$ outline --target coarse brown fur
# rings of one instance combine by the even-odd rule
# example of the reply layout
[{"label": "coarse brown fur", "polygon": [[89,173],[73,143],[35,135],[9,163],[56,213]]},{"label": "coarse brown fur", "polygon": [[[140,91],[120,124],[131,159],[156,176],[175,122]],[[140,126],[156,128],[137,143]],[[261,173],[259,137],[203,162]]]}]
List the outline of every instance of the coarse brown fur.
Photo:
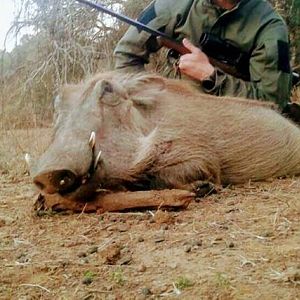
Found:
[{"label": "coarse brown fur", "polygon": [[[97,75],[78,85],[65,87],[61,94],[62,102],[70,106],[74,105],[83,111],[83,106],[91,110],[85,113],[85,120],[75,120],[86,127],[86,137],[94,129],[97,133],[97,151],[102,150],[102,162],[98,172],[99,182],[137,183],[146,179],[151,181],[151,187],[168,188],[181,188],[188,184],[192,184],[200,180],[206,180],[219,184],[234,184],[254,180],[262,180],[272,177],[300,174],[300,131],[298,127],[275,111],[269,103],[228,97],[223,98],[200,94],[196,87],[187,82],[162,78],[156,75],[148,74],[129,75],[111,72]],[[76,131],[76,126],[68,129],[74,116],[66,116],[61,125],[69,132]],[[99,86],[104,82],[112,87],[108,92]],[[37,169],[39,174],[45,169],[44,164]],[[56,147],[58,156],[61,147],[57,143]],[[66,169],[77,169],[71,166],[65,166]],[[47,151],[42,159],[47,161]],[[66,127],[66,118],[70,124]],[[77,95],[74,101],[74,90]],[[81,177],[85,174],[75,174]]]}]

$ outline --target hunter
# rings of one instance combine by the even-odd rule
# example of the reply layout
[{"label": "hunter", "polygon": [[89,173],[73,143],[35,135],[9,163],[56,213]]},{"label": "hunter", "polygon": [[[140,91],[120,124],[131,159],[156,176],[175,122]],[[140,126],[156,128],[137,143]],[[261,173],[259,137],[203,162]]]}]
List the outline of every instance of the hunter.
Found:
[{"label": "hunter", "polygon": [[[285,108],[290,99],[291,87],[291,71],[289,59],[289,43],[287,26],[282,18],[267,1],[263,0],[155,0],[142,13],[138,20],[143,23],[155,29],[162,31],[183,44],[192,53],[182,55],[177,64],[180,72],[195,80],[202,92],[220,96],[233,96],[275,102],[281,109]],[[144,70],[144,65],[148,63],[150,54],[157,51],[161,48],[157,40],[149,34],[131,26],[119,42],[115,50],[116,68],[137,72]],[[201,33],[209,33],[238,47],[242,53],[246,53],[248,57],[244,72],[249,74],[249,78],[245,80],[229,74],[211,64],[206,54],[197,47]]]}]

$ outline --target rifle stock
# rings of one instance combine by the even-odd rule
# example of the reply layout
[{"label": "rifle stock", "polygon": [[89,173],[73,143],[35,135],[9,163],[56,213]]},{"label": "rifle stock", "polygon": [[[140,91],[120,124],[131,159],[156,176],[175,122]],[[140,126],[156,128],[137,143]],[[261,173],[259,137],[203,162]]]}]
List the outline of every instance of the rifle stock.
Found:
[{"label": "rifle stock", "polygon": [[[240,78],[244,80],[249,81],[249,77],[247,75],[243,74],[236,69],[235,67],[219,61],[209,56],[209,53],[205,53],[208,57],[211,64],[216,67],[220,69],[226,73],[235,77]],[[178,54],[182,55],[186,54],[191,53],[190,50],[189,50],[180,43],[171,39],[167,39],[163,37],[157,37],[158,42],[160,45],[169,49],[175,50]]]},{"label": "rifle stock", "polygon": [[169,49],[175,50],[178,54],[182,55],[186,54],[191,53],[189,49],[188,49],[182,44],[174,40],[168,39],[161,37],[157,37],[157,42],[158,40],[159,45],[163,46]]}]

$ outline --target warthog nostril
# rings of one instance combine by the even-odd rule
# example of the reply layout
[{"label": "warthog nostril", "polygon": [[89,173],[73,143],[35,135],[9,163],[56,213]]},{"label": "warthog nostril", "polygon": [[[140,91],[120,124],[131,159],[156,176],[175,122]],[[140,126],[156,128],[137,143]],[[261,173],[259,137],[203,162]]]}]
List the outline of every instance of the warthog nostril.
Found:
[{"label": "warthog nostril", "polygon": [[39,174],[40,175],[35,176],[34,181],[38,188],[42,190],[47,193],[52,194],[58,192],[66,192],[70,191],[76,186],[77,180],[76,175],[72,172],[68,170],[54,170],[56,171],[51,171]]}]

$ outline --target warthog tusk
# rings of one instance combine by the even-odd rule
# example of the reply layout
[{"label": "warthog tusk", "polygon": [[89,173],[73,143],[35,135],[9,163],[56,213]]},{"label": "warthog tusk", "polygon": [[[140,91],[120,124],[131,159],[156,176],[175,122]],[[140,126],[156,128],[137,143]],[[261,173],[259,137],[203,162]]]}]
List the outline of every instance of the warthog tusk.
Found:
[{"label": "warthog tusk", "polygon": [[94,169],[96,169],[99,163],[102,153],[101,149],[100,151],[99,151],[94,163]]},{"label": "warthog tusk", "polygon": [[89,141],[89,145],[91,148],[93,150],[95,146],[96,140],[96,135],[94,131],[92,131],[90,137]]},{"label": "warthog tusk", "polygon": [[30,172],[31,164],[32,160],[30,154],[26,153],[25,155],[25,159],[27,166]]}]

